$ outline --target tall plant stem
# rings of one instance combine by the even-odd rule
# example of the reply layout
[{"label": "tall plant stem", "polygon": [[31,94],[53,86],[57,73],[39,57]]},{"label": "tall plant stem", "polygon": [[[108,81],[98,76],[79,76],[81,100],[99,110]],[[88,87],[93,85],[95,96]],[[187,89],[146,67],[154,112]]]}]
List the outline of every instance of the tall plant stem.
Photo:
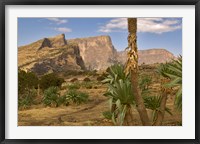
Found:
[{"label": "tall plant stem", "polygon": [[170,81],[166,79],[161,79],[161,89],[162,95],[160,103],[160,105],[156,120],[155,121],[153,124],[154,126],[158,126],[162,125],[163,120],[164,118],[166,106],[167,99],[167,95],[170,93],[169,89],[162,86],[164,84]]},{"label": "tall plant stem", "polygon": [[130,49],[128,53],[128,58],[125,70],[126,75],[128,71],[131,75],[132,90],[134,94],[134,98],[137,106],[137,110],[140,116],[141,121],[144,126],[148,126],[151,125],[150,122],[144,103],[139,86],[138,81],[138,58],[137,41],[137,34],[136,36],[137,28],[137,19],[135,18],[128,18],[128,29],[129,33],[128,40],[128,46]]},{"label": "tall plant stem", "polygon": [[134,121],[133,115],[131,110],[131,106],[129,105],[128,104],[127,109],[124,121],[124,125],[133,126],[134,124],[133,119]]},{"label": "tall plant stem", "polygon": [[167,94],[166,89],[163,89],[162,92],[162,96],[160,104],[160,110],[158,112],[156,120],[153,124],[154,126],[158,126],[162,125],[162,124],[164,117],[166,105],[167,99]]}]

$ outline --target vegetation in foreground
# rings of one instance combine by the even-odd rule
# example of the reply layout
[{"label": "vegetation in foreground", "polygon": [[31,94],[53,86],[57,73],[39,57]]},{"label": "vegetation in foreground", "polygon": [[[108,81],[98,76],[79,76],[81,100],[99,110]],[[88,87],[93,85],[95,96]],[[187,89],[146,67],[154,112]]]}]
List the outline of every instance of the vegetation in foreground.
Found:
[{"label": "vegetation in foreground", "polygon": [[[113,65],[105,72],[91,76],[83,74],[73,76],[61,77],[57,74],[55,74],[55,79],[59,78],[63,78],[64,82],[56,86],[54,82],[49,84],[48,88],[44,90],[40,88],[40,81],[42,77],[32,76],[34,74],[29,72],[19,71],[19,84],[23,84],[24,88],[19,90],[19,99],[18,103],[19,109],[22,113],[28,113],[27,109],[35,111],[38,106],[41,111],[45,108],[58,108],[56,109],[48,109],[52,111],[52,112],[61,109],[68,111],[68,109],[80,109],[81,112],[77,111],[77,119],[72,122],[68,123],[65,121],[70,121],[70,118],[66,118],[68,114],[72,115],[70,111],[64,115],[61,112],[60,114],[64,122],[62,123],[52,123],[47,125],[72,125],[69,123],[74,123],[74,125],[80,124],[78,115],[85,115],[81,118],[83,121],[87,121],[83,119],[90,119],[85,112],[94,110],[96,116],[95,119],[99,119],[98,121],[94,120],[88,123],[82,124],[83,125],[128,125],[125,119],[131,119],[122,113],[132,114],[132,118],[134,121],[134,125],[141,125],[138,114],[136,112],[136,105],[134,101],[130,96],[132,95],[130,80],[130,76],[125,76],[123,72],[123,65]],[[162,72],[168,71],[166,65],[172,65],[168,63],[166,64],[162,64],[159,66],[152,66],[152,68],[142,68],[139,73],[139,83],[144,101],[145,106],[148,111],[152,125],[158,116],[161,97],[161,83],[163,79],[167,80],[168,82],[173,79],[168,76],[162,76]],[[181,125],[181,119],[178,120],[175,118],[177,114],[176,109],[175,111],[172,104],[172,100],[177,100],[172,97],[175,97],[178,91],[179,85],[172,88],[167,84],[162,84],[170,89],[170,94],[168,94],[168,103],[166,103],[166,112],[165,116],[172,121],[170,125]],[[36,83],[32,83],[33,80],[25,81],[24,80],[28,76],[26,75],[31,75],[33,79],[35,79]],[[99,77],[104,77],[103,81],[101,82],[96,79]],[[162,125],[168,125],[166,120],[164,120]],[[84,80],[86,77],[91,80],[86,82]],[[75,78],[78,80],[72,82],[70,81]],[[36,125],[45,125],[40,122],[41,124]],[[20,119],[19,121],[21,124],[22,122]],[[38,89],[38,83],[39,85],[39,92]],[[100,109],[96,109],[100,106]],[[29,122],[27,125],[31,125]],[[60,116],[55,116],[58,118]],[[29,93],[26,91],[29,90]],[[48,119],[51,121],[51,118]],[[96,106],[96,108],[92,107]]]}]

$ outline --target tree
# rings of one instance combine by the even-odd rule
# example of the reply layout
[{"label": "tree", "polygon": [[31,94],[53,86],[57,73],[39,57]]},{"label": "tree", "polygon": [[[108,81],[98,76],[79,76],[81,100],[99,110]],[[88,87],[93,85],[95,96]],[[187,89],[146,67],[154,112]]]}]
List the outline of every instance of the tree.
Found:
[{"label": "tree", "polygon": [[116,125],[134,125],[133,120],[134,120],[131,109],[135,104],[132,90],[131,86],[130,77],[125,75],[123,68],[123,66],[118,64],[115,64],[108,69],[108,73],[107,77],[101,82],[109,84],[108,85],[108,89],[106,93],[104,95],[109,97],[110,111],[113,123]]},{"label": "tree", "polygon": [[62,84],[64,81],[64,79],[63,78],[59,78],[55,73],[51,73],[49,74],[43,75],[41,78],[39,82],[40,86],[40,87],[44,92],[45,89],[49,89],[48,88],[53,86],[58,87],[60,88]]},{"label": "tree", "polygon": [[146,126],[150,125],[149,116],[148,118],[146,107],[145,109],[144,101],[142,97],[138,82],[138,58],[137,41],[137,34],[136,36],[137,28],[137,19],[135,18],[128,18],[128,29],[129,33],[128,40],[128,46],[129,50],[127,54],[128,58],[125,68],[125,73],[127,76],[130,72],[131,78],[132,90],[134,94],[134,97],[136,104],[137,109],[141,120],[143,125]]},{"label": "tree", "polygon": [[24,70],[20,70],[19,68],[18,73],[18,93],[21,94],[28,89],[33,89],[37,87],[38,82],[38,78],[36,74],[32,72],[25,72]]},{"label": "tree", "polygon": [[158,72],[164,77],[169,79],[164,86],[166,87],[164,88],[170,88],[177,87],[178,89],[177,93],[176,94],[175,101],[174,103],[176,107],[179,111],[182,111],[182,56],[179,56],[177,60],[174,60],[170,63],[163,64],[159,67]]}]

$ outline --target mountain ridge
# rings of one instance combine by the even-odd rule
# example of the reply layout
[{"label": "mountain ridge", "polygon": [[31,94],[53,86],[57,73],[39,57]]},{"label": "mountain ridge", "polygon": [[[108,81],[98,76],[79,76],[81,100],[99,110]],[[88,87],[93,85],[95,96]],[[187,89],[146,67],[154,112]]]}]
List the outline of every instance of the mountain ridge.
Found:
[{"label": "mountain ridge", "polygon": [[[117,51],[113,45],[110,36],[106,35],[82,38],[68,39],[66,41],[64,33],[56,36],[48,38],[44,38],[30,44],[24,46],[18,47],[18,66],[23,69],[30,70],[35,72],[43,67],[47,67],[45,68],[49,70],[45,70],[41,74],[51,71],[65,71],[73,69],[74,70],[101,70],[105,69],[111,65],[115,63],[119,63],[124,64],[126,61],[126,51]],[[140,50],[138,51],[139,57],[139,64],[144,64],[163,63],[175,58],[173,54],[165,49],[159,48],[154,48],[156,49]]]}]

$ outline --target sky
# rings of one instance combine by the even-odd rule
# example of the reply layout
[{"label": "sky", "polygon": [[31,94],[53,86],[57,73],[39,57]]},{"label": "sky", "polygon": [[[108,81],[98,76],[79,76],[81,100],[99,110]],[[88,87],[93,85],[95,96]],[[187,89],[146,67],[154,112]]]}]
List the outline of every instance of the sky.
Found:
[{"label": "sky", "polygon": [[[127,23],[127,18],[56,18],[51,17],[47,18],[18,18],[18,46],[29,44],[45,37],[50,37],[58,35],[64,33],[66,39],[78,38],[95,36],[104,35],[109,35],[115,48],[119,51],[123,51],[127,46],[127,38],[128,34]],[[138,49],[142,50],[154,48],[162,48],[166,49],[176,55],[182,54],[182,18],[159,18],[137,18],[137,39]]]}]

